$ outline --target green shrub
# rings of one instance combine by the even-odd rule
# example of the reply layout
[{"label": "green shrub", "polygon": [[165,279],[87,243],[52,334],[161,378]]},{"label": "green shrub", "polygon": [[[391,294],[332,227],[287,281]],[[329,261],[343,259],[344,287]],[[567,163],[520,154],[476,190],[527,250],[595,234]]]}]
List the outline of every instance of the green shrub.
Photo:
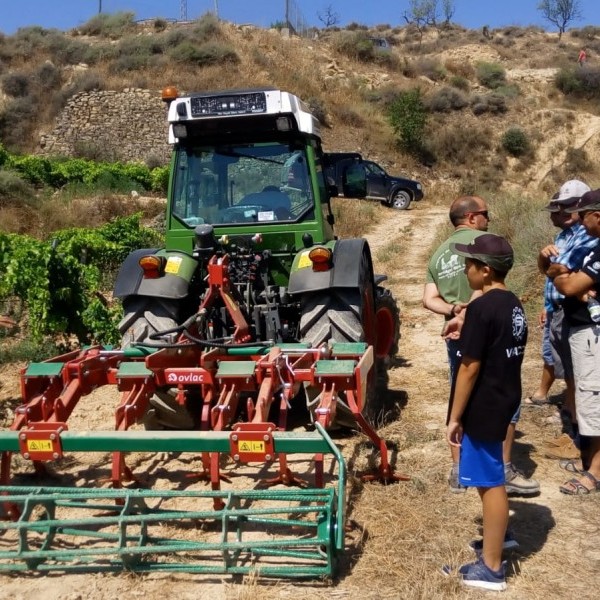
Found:
[{"label": "green shrub", "polygon": [[198,66],[206,66],[216,64],[231,63],[235,63],[239,62],[239,58],[233,48],[224,44],[216,42],[209,42],[198,46],[188,41],[185,41],[170,51],[170,57],[174,60],[181,63],[189,63]]},{"label": "green shrub", "polygon": [[467,92],[470,88],[470,84],[469,80],[462,76],[458,75],[454,75],[449,79],[448,83],[452,86],[462,91]]},{"label": "green shrub", "polygon": [[0,82],[3,92],[14,98],[19,98],[27,96],[30,90],[30,76],[23,72],[8,72],[1,77]]},{"label": "green shrub", "polygon": [[570,95],[590,99],[600,99],[600,67],[585,66],[584,68],[577,67],[575,68],[563,68],[555,75],[555,86],[566,95]]},{"label": "green shrub", "polygon": [[491,149],[492,132],[487,128],[465,127],[463,123],[458,123],[453,125],[437,128],[428,135],[428,148],[438,159],[446,161],[451,164],[467,167],[471,167],[480,163],[482,151]]},{"label": "green shrub", "polygon": [[405,150],[412,153],[417,153],[423,148],[423,137],[427,120],[426,108],[421,98],[421,91],[417,87],[413,89],[399,93],[397,97],[392,103],[389,109],[389,114],[390,122],[398,139],[400,146]]},{"label": "green shrub", "polygon": [[93,17],[88,21],[79,27],[79,31],[85,35],[98,36],[106,38],[115,39],[122,37],[125,33],[134,29],[135,25],[134,19],[135,15],[133,12],[118,12],[113,14],[101,13]]},{"label": "green shrub", "polygon": [[166,194],[168,188],[169,174],[169,165],[160,167],[156,167],[152,169],[150,174],[151,180],[151,187],[152,191],[161,193]]},{"label": "green shrub", "polygon": [[200,42],[205,42],[216,39],[221,36],[221,25],[218,19],[214,14],[209,12],[203,15],[195,24],[193,30],[193,34],[195,39]]},{"label": "green shrub", "polygon": [[433,112],[448,112],[452,110],[461,110],[470,104],[466,95],[460,91],[456,89],[448,87],[444,87],[429,96],[426,101],[426,105],[429,110]]},{"label": "green shrub", "polygon": [[12,205],[18,205],[22,203],[29,204],[35,201],[35,196],[34,190],[30,184],[13,171],[0,168],[0,207]]},{"label": "green shrub", "polygon": [[491,89],[495,89],[506,84],[506,75],[504,67],[496,63],[480,62],[477,66],[477,77],[480,84]]},{"label": "green shrub", "polygon": [[10,150],[18,150],[28,147],[31,143],[39,114],[39,100],[30,95],[6,103],[3,109],[0,113],[0,139]]},{"label": "green shrub", "polygon": [[39,86],[46,89],[46,90],[59,88],[62,83],[62,77],[61,70],[52,63],[48,61],[38,67],[33,74],[34,79]]},{"label": "green shrub", "polygon": [[155,18],[153,22],[153,27],[155,32],[161,32],[165,30],[166,29],[168,25],[167,21],[163,18]]},{"label": "green shrub", "polygon": [[506,98],[500,94],[494,93],[488,94],[481,94],[473,96],[471,100],[471,107],[474,114],[478,116],[485,113],[500,114],[507,112]]},{"label": "green shrub", "polygon": [[505,131],[501,139],[501,146],[510,154],[516,157],[520,157],[530,153],[531,151],[531,144],[527,135],[520,127],[511,127]]},{"label": "green shrub", "polygon": [[443,66],[438,59],[430,58],[422,58],[415,62],[414,67],[417,75],[422,75],[434,81],[443,81],[446,77],[446,72]]},{"label": "green shrub", "polygon": [[574,177],[580,176],[583,173],[590,173],[594,171],[594,164],[590,159],[587,152],[584,148],[575,148],[571,147],[567,149],[565,160],[565,168],[568,174]]},{"label": "green shrub", "polygon": [[374,45],[366,31],[342,31],[332,36],[331,41],[333,48],[339,53],[352,59],[364,62],[373,62],[380,53],[376,52]]},{"label": "green shrub", "polygon": [[152,57],[148,55],[135,54],[131,55],[122,55],[110,65],[109,71],[114,74],[131,72],[135,72],[150,65]]}]

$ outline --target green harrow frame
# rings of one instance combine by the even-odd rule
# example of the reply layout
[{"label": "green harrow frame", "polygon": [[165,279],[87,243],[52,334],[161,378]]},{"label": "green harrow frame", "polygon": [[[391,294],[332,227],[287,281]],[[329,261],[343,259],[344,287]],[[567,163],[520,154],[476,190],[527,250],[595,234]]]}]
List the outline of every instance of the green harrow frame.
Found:
[{"label": "green harrow frame", "polygon": [[[343,550],[346,468],[341,452],[320,424],[316,423],[316,432],[273,432],[273,445],[276,453],[330,455],[337,464],[338,474],[336,485],[322,488],[216,491],[64,488],[0,486],[4,505],[12,505],[20,515],[17,520],[0,522],[0,571],[80,572],[129,570],[139,572],[165,571],[213,574],[248,574],[254,572],[262,576],[289,577],[332,577],[335,573],[339,553]],[[80,433],[66,431],[59,433],[62,450],[70,452],[140,451],[231,453],[233,432],[204,432],[201,437],[194,432],[94,432]],[[18,453],[20,445],[18,432],[0,432],[0,451]],[[222,509],[215,510],[211,503],[221,499]]]}]

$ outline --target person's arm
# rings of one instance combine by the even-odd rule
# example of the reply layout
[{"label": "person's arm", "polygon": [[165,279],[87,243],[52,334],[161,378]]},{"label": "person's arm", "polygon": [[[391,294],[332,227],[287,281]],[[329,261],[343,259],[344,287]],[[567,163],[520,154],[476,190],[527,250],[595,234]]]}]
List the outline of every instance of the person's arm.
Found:
[{"label": "person's arm", "polygon": [[552,263],[551,258],[559,256],[559,250],[555,244],[550,244],[546,246],[539,252],[537,260],[538,267],[541,272],[545,274],[548,269]]},{"label": "person's arm", "polygon": [[467,356],[464,356],[459,367],[456,379],[452,408],[447,427],[447,440],[450,445],[459,447],[461,442],[463,433],[461,420],[479,373],[481,366],[481,361]]},{"label": "person's arm", "polygon": [[[445,340],[448,339],[454,340],[459,339],[466,313],[465,308],[469,305],[456,305],[462,308],[456,312],[456,316],[446,322],[442,331],[442,336]],[[481,290],[474,290],[471,295],[469,302],[470,302],[482,295]]]},{"label": "person's arm", "polygon": [[558,274],[553,280],[554,285],[558,291],[566,296],[581,296],[587,293],[594,284],[595,282],[593,278],[581,271]]},{"label": "person's arm", "polygon": [[465,305],[461,304],[452,304],[445,301],[440,294],[437,285],[431,281],[425,284],[423,295],[423,306],[434,313],[443,315],[447,317],[453,317],[460,313]]}]

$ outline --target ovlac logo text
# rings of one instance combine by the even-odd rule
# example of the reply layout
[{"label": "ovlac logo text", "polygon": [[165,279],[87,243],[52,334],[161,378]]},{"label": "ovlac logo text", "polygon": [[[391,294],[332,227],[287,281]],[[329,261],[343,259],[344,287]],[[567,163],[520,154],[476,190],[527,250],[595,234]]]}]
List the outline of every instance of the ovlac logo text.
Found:
[{"label": "ovlac logo text", "polygon": [[170,384],[197,384],[204,383],[206,372],[202,369],[195,369],[193,370],[170,370],[166,371],[166,381]]}]

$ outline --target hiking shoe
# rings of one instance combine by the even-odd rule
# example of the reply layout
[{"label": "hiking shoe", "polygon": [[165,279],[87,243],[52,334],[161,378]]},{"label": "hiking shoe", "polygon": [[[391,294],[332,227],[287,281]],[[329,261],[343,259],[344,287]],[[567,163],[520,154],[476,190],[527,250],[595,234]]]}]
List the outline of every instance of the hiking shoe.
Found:
[{"label": "hiking shoe", "polygon": [[508,467],[505,467],[505,486],[507,494],[532,495],[539,493],[540,489],[540,485],[536,480],[527,478],[512,466]]},{"label": "hiking shoe", "polygon": [[458,571],[459,576],[462,584],[469,587],[474,587],[494,591],[502,591],[506,590],[505,563],[503,562],[499,570],[495,572],[487,566],[480,557],[477,562],[466,564],[461,566]]},{"label": "hiking shoe", "polygon": [[[507,531],[504,538],[503,546],[503,550],[511,550],[519,548],[519,543],[512,535],[509,531]],[[475,540],[470,542],[469,546],[476,554],[480,555],[483,550],[483,539]]]},{"label": "hiking shoe", "polygon": [[459,483],[459,470],[458,465],[453,465],[448,478],[449,488],[451,493],[466,493],[467,487]]}]

